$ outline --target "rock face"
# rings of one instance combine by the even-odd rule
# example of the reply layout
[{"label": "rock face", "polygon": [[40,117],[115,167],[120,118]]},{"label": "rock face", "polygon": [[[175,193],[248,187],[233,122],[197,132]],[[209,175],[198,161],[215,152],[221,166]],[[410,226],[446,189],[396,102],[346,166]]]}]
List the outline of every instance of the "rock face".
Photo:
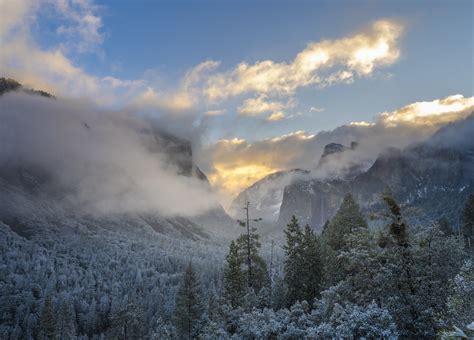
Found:
[{"label": "rock face", "polygon": [[285,188],[279,216],[279,225],[284,226],[291,220],[292,214],[297,217],[301,225],[307,224],[320,231],[325,222],[333,216],[342,202],[343,197],[350,191],[350,182],[340,179],[335,179],[331,180],[320,180],[296,181]]},{"label": "rock face", "polygon": [[325,146],[319,162],[319,165],[323,165],[328,159],[331,155],[338,154],[351,149],[341,144],[335,143],[330,143]]},{"label": "rock face", "polygon": [[[474,132],[474,116],[472,115],[465,120],[445,127],[424,143],[403,150],[389,149],[377,158],[373,165],[366,171],[353,177],[324,180],[316,180],[296,181],[285,188],[279,216],[279,225],[286,225],[294,213],[303,224],[307,223],[319,231],[326,221],[333,217],[345,195],[350,192],[365,212],[381,210],[381,193],[388,187],[403,206],[417,210],[414,216],[408,216],[412,223],[435,221],[442,217],[446,217],[454,228],[459,227],[462,208],[470,193],[474,192],[474,140],[472,136]],[[339,146],[330,148],[330,150],[341,150]]]},{"label": "rock face", "polygon": [[230,209],[231,214],[236,218],[242,218],[242,210],[246,203],[250,201],[250,206],[253,214],[257,217],[261,217],[264,221],[270,223],[278,221],[280,207],[283,197],[283,191],[285,187],[297,178],[303,178],[309,174],[309,172],[301,169],[292,169],[294,170],[276,172],[265,177],[252,185],[243,191],[235,198],[231,204]]},{"label": "rock face", "polygon": [[[311,175],[309,170],[294,169],[287,171],[282,171],[271,174],[258,181],[240,193],[233,201],[230,208],[231,213],[237,217],[241,217],[241,212],[246,203],[249,202],[255,215],[264,219],[264,221],[271,223],[281,223],[286,224],[294,213],[300,216],[305,224],[314,225],[325,222],[327,207],[339,204],[339,200],[334,197],[321,199],[320,197],[314,198],[311,193],[320,190],[326,192],[330,192],[331,188],[334,187],[339,180],[328,181],[322,182],[310,181]],[[352,141],[351,148],[337,143],[331,143],[325,146],[319,161],[318,169],[327,170],[324,168],[330,167],[330,162],[336,162],[347,152],[354,151],[358,144]],[[343,178],[355,175],[359,171],[357,167],[348,169],[344,174]],[[282,205],[285,196],[290,197],[294,204],[290,205]],[[309,211],[315,211],[314,218],[309,216],[303,217]]]}]

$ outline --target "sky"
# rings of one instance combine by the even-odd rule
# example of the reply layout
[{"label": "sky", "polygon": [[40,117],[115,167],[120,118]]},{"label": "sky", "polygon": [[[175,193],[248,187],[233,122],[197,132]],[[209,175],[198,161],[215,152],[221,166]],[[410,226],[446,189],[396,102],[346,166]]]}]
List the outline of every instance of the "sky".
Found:
[{"label": "sky", "polygon": [[[327,131],[352,123],[369,125],[401,112],[407,117],[443,112],[467,112],[472,108],[473,82],[473,1],[435,1],[181,1],[0,0],[0,73],[33,87],[47,90],[59,96],[91,100],[101,107],[134,111],[140,114],[166,118],[176,133],[198,140],[197,161],[208,174],[212,183],[233,195],[250,183],[274,171],[292,167],[293,159],[280,154],[278,142],[284,141],[286,147],[296,140],[295,148],[286,152],[297,154],[301,149],[300,142],[311,141]],[[263,163],[255,159],[254,149],[260,149],[265,146],[262,153],[272,155]],[[240,158],[222,164],[227,152],[238,154]]]}]

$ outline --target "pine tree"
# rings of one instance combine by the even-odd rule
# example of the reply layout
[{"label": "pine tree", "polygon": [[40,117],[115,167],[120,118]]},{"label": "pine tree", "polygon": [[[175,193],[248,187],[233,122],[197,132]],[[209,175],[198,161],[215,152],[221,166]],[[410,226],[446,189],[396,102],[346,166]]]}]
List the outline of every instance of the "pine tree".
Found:
[{"label": "pine tree", "polygon": [[317,297],[321,289],[323,274],[323,267],[321,249],[319,240],[312,229],[306,224],[302,239],[301,248],[302,256],[301,260],[302,282],[303,290],[301,299],[310,303]]},{"label": "pine tree", "polygon": [[109,330],[109,338],[114,339],[137,339],[141,338],[145,335],[144,322],[144,312],[143,307],[133,302],[128,302],[118,308],[111,317],[111,326]]},{"label": "pine tree", "polygon": [[176,328],[181,337],[181,338],[192,339],[195,335],[195,330],[203,310],[201,299],[201,288],[191,263],[189,263],[176,296],[176,307],[174,316],[174,320]]},{"label": "pine tree", "polygon": [[285,275],[284,279],[287,286],[287,305],[290,306],[301,299],[303,295],[302,264],[302,252],[301,252],[303,240],[303,234],[297,218],[293,214],[291,221],[287,226],[287,228],[284,232],[286,237],[286,244],[284,248],[286,256],[284,266]]},{"label": "pine tree", "polygon": [[449,320],[452,326],[464,327],[466,325],[470,323],[474,320],[474,263],[470,260],[466,260],[459,272],[454,278],[452,282],[453,287],[452,292],[448,299],[447,307],[448,307]]},{"label": "pine tree", "polygon": [[41,312],[40,321],[40,333],[44,339],[53,339],[55,336],[55,332],[56,328],[55,319],[52,300],[49,294],[45,298],[43,308]]},{"label": "pine tree", "polygon": [[237,307],[241,305],[245,289],[245,276],[242,270],[242,258],[239,254],[239,250],[237,244],[233,240],[230,245],[229,252],[226,258],[226,264],[224,270],[224,296],[229,302],[232,307]]},{"label": "pine tree", "polygon": [[287,302],[289,306],[293,305],[296,301],[305,301],[312,303],[313,299],[319,294],[321,287],[323,276],[322,254],[318,238],[310,227],[306,225],[303,233],[297,219],[294,215],[285,232],[287,244],[284,247],[286,256],[284,270],[285,268],[285,281],[288,287]]},{"label": "pine tree", "polygon": [[284,279],[279,276],[277,276],[274,280],[274,285],[272,290],[271,303],[271,307],[275,310],[279,310],[285,307],[285,303],[287,294],[287,288]]},{"label": "pine tree", "polygon": [[270,307],[270,294],[269,289],[265,288],[267,287],[262,287],[259,292],[257,296],[258,304],[258,308],[262,309]]},{"label": "pine tree", "polygon": [[334,217],[329,224],[325,226],[324,235],[327,243],[336,251],[347,246],[345,239],[345,235],[354,232],[360,228],[367,228],[367,223],[364,218],[357,203],[354,200],[350,193],[345,196],[339,209]]},{"label": "pine tree", "polygon": [[471,255],[474,255],[474,194],[471,194],[468,200],[465,205],[463,213],[463,223],[462,232],[465,239],[466,248]]},{"label": "pine tree", "polygon": [[57,326],[56,324],[58,337],[61,339],[70,339],[74,338],[76,334],[76,330],[75,319],[74,311],[68,301],[64,300],[60,304]]},{"label": "pine tree", "polygon": [[397,301],[396,306],[390,307],[391,311],[398,310],[396,317],[402,336],[413,337],[417,331],[415,326],[418,321],[419,316],[419,312],[416,306],[416,300],[417,288],[415,274],[415,264],[412,252],[412,246],[409,235],[408,226],[403,218],[400,207],[389,190],[383,194],[383,199],[388,208],[388,212],[387,216],[390,220],[388,227],[389,238],[386,247],[386,266],[391,266],[393,278],[391,283],[396,298],[392,301]]},{"label": "pine tree", "polygon": [[416,299],[417,302],[416,307],[420,312],[419,323],[423,325],[424,333],[434,337],[444,325],[439,322],[440,317],[447,315],[446,305],[450,291],[451,281],[459,271],[462,263],[463,255],[463,246],[461,238],[454,236],[446,236],[441,230],[439,225],[436,224],[431,227],[428,227],[416,236],[417,245],[413,251],[415,266],[414,266],[417,284]]},{"label": "pine tree", "polygon": [[[262,257],[259,254],[259,250],[261,246],[258,235],[255,228],[250,228],[250,237],[246,234],[240,235],[236,242],[240,257],[242,262],[244,275],[248,278],[250,277],[250,281],[246,284],[253,288],[257,292],[264,286],[268,284],[269,279],[266,264]],[[249,249],[250,251],[250,261],[247,260]],[[253,275],[248,275],[250,270]]]}]

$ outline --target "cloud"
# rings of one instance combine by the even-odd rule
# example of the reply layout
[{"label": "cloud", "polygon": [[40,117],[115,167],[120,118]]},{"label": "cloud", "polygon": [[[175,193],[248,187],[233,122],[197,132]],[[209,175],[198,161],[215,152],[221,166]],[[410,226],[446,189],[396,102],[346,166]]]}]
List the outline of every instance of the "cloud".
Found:
[{"label": "cloud", "polygon": [[[141,118],[122,112],[108,112],[82,100],[53,100],[41,97],[17,93],[9,93],[0,97],[0,134],[2,141],[0,151],[0,167],[4,171],[10,167],[20,166],[30,169],[39,168],[52,177],[52,186],[60,191],[63,201],[87,212],[100,213],[159,213],[166,216],[174,215],[191,216],[202,213],[216,206],[217,200],[206,183],[195,178],[180,175],[183,161],[190,166],[192,161],[184,146],[168,151],[169,143],[152,120]],[[49,191],[45,187],[42,193]]]},{"label": "cloud", "polygon": [[273,111],[278,111],[284,109],[289,105],[284,103],[275,101],[268,101],[266,95],[260,95],[259,97],[246,99],[241,107],[239,107],[239,112],[244,115],[250,116],[254,116],[266,112]]},{"label": "cloud", "polygon": [[61,48],[69,48],[79,52],[87,52],[96,51],[103,41],[102,25],[102,19],[97,13],[99,9],[92,1],[86,0],[45,0],[40,2],[33,0],[0,0],[0,7],[2,10],[2,20],[0,24],[0,39],[4,42],[19,35],[25,37],[29,36],[33,24],[39,14],[49,11],[56,19],[60,19],[62,23],[56,28],[56,33],[65,38]]},{"label": "cloud", "polygon": [[[78,97],[84,96],[97,97],[99,102],[106,103],[115,99],[115,94],[108,80],[103,80],[86,72],[76,65],[67,57],[64,46],[73,42],[80,45],[83,50],[101,42],[98,22],[100,18],[93,15],[94,6],[88,1],[48,0],[40,3],[36,1],[24,0],[13,1],[5,0],[0,0],[0,8],[2,8],[2,17],[9,18],[0,24],[0,36],[2,47],[0,51],[0,71],[2,75],[12,77],[27,85],[43,89],[58,94],[65,94]],[[46,11],[52,11],[58,20],[64,20],[63,30],[70,31],[70,37],[63,44],[47,49],[42,49],[31,40],[31,31],[36,25],[36,18]]]},{"label": "cloud", "polygon": [[302,166],[302,158],[304,154],[308,155],[306,148],[307,142],[315,137],[302,131],[298,131],[293,133],[274,138],[257,141],[252,143],[239,138],[221,140],[204,148],[199,156],[199,162],[207,171],[209,180],[217,190],[224,192],[229,195],[236,195],[239,191],[268,174],[283,169]]},{"label": "cloud", "polygon": [[57,34],[65,36],[67,40],[65,44],[66,48],[74,49],[81,53],[96,51],[102,43],[104,39],[101,29],[103,25],[101,17],[97,14],[99,6],[94,5],[92,1],[86,0],[50,0],[46,1],[52,4],[54,9],[64,18],[66,23],[59,26],[56,30]]},{"label": "cloud", "polygon": [[353,126],[364,126],[366,127],[375,125],[375,123],[368,122],[364,121],[360,121],[356,122],[352,122],[348,125]]},{"label": "cloud", "polygon": [[474,109],[474,97],[465,98],[461,95],[457,94],[441,99],[437,99],[432,101],[416,102],[391,112],[386,112],[382,113],[380,119],[382,123],[388,126],[393,126],[403,124],[426,126],[427,125],[432,125],[436,126],[467,117]]},{"label": "cloud", "polygon": [[214,187],[230,196],[235,196],[242,190],[258,180],[271,173],[278,171],[299,168],[311,170],[315,169],[323,152],[324,146],[330,143],[340,143],[347,146],[353,141],[357,141],[359,145],[355,152],[350,153],[334,162],[330,162],[323,172],[312,174],[316,176],[325,176],[331,174],[336,174],[346,171],[353,165],[359,163],[369,166],[383,150],[389,147],[403,148],[426,139],[447,123],[461,120],[474,111],[474,97],[466,98],[459,95],[455,95],[429,102],[419,102],[407,105],[395,111],[380,113],[373,122],[353,122],[330,131],[323,131],[316,134],[311,134],[304,131],[298,131],[284,135],[251,142],[241,139],[222,140],[204,147],[200,154],[199,161]]},{"label": "cloud", "polygon": [[21,30],[26,27],[28,22],[31,18],[32,8],[34,4],[30,1],[24,0],[13,1],[5,0],[0,0],[0,7],[2,11],[2,20],[0,20],[0,41],[3,43],[8,36],[14,29]]},{"label": "cloud", "polygon": [[[42,2],[23,0],[14,1],[0,0],[0,8],[7,19],[0,22],[0,41],[2,45],[0,52],[0,75],[13,78],[26,85],[48,91],[58,96],[73,98],[89,98],[99,104],[109,107],[125,107],[130,105],[142,108],[149,106],[159,110],[188,111],[194,108],[197,101],[196,84],[205,74],[217,66],[216,62],[206,61],[188,71],[175,88],[170,87],[157,89],[150,85],[146,79],[120,79],[109,75],[102,77],[95,76],[75,64],[69,56],[72,52],[98,52],[103,41],[102,20],[98,14],[99,6],[88,0],[46,0]],[[37,26],[36,18],[48,11],[54,15],[58,25],[56,29],[59,36],[64,38],[58,45],[45,48],[33,41],[31,31]]]},{"label": "cloud", "polygon": [[355,75],[362,76],[369,76],[378,67],[392,64],[397,61],[400,55],[398,43],[403,30],[403,25],[397,21],[388,19],[374,22],[368,29],[348,37],[335,40],[326,40],[308,44],[306,48],[296,55],[294,59],[289,63],[266,60],[260,61],[253,64],[242,62],[232,70],[212,75],[208,80],[204,91],[209,100],[216,100],[251,92],[270,95],[289,95],[294,93],[298,88],[316,84],[324,86],[339,82],[352,82]]},{"label": "cloud", "polygon": [[310,110],[310,112],[314,112],[319,113],[324,111],[324,108],[316,107],[311,107]]},{"label": "cloud", "polygon": [[192,97],[185,91],[168,93],[158,93],[155,89],[151,87],[146,87],[148,88],[136,96],[133,100],[134,107],[135,106],[141,107],[145,106],[163,109],[169,111],[184,111],[191,110],[194,106],[194,101]]},{"label": "cloud", "polygon": [[[2,75],[14,78],[29,86],[46,90],[58,96],[76,98],[90,98],[99,104],[114,108],[129,107],[146,111],[184,112],[195,116],[196,122],[203,121],[199,116],[225,113],[207,109],[217,99],[226,100],[233,96],[244,95],[243,102],[237,109],[241,116],[253,117],[268,113],[264,119],[268,121],[295,118],[297,114],[287,114],[287,109],[297,107],[293,94],[298,88],[313,85],[321,87],[337,83],[350,83],[358,76],[369,76],[375,68],[394,63],[399,56],[398,42],[404,27],[394,20],[379,20],[361,32],[344,38],[310,43],[290,63],[266,60],[250,64],[243,61],[232,70],[218,72],[219,61],[207,60],[191,68],[179,79],[171,82],[161,79],[157,82],[147,78],[146,74],[137,79],[122,79],[109,75],[99,77],[89,73],[71,60],[70,54],[74,52],[84,53],[98,52],[104,39],[102,19],[100,13],[102,9],[91,0],[47,0],[40,6],[36,1],[26,0],[11,1],[0,0],[8,18],[0,24],[0,35],[2,46],[0,53]],[[63,41],[54,46],[42,47],[33,41],[31,32],[35,26],[35,19],[49,10],[58,18],[52,23],[57,25],[56,30]]]},{"label": "cloud", "polygon": [[270,116],[266,118],[267,121],[271,121],[271,122],[275,121],[279,121],[285,119],[286,116],[285,115],[282,111],[275,111],[277,112],[273,112]]},{"label": "cloud", "polygon": [[220,116],[225,114],[226,112],[226,110],[224,109],[219,109],[217,110],[209,110],[205,112],[205,116]]}]

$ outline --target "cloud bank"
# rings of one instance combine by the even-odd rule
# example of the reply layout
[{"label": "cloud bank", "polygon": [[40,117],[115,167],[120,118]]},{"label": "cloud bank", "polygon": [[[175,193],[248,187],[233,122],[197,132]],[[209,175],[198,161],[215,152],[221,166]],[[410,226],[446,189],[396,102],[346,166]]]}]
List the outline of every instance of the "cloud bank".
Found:
[{"label": "cloud bank", "polygon": [[[400,53],[398,42],[403,30],[403,25],[393,20],[380,20],[375,22],[366,30],[346,38],[334,40],[325,40],[315,43],[310,43],[305,49],[298,53],[290,63],[279,63],[272,60],[266,60],[251,64],[243,62],[230,71],[214,75],[209,78],[205,92],[208,98],[212,100],[252,92],[268,94],[291,94],[300,87],[316,84],[327,85],[336,82],[352,82],[355,74],[362,76],[370,75],[377,67],[394,63],[399,57]],[[330,70],[329,74],[320,74],[326,70]]]},{"label": "cloud bank", "polygon": [[178,175],[183,172],[175,161],[179,157],[190,158],[188,154],[179,147],[169,151],[155,123],[151,120],[136,117],[123,112],[105,112],[96,108],[93,104],[77,100],[55,100],[18,93],[10,93],[0,97],[0,168],[4,170],[17,167],[38,168],[52,176],[54,188],[59,188],[64,200],[87,212],[112,213],[129,213],[157,212],[165,216],[175,215],[190,216],[202,213],[218,204],[207,183],[194,178]]},{"label": "cloud bank", "polygon": [[[461,95],[455,95],[431,101],[413,103],[391,112],[384,112],[378,115],[373,122],[353,122],[330,131],[324,131],[313,135],[303,131],[297,131],[293,133],[277,137],[251,142],[239,138],[221,140],[206,147],[200,156],[200,161],[212,184],[217,188],[233,196],[256,181],[273,172],[297,168],[312,170],[317,166],[325,145],[332,143],[340,143],[348,146],[353,141],[357,141],[359,145],[355,152],[347,153],[343,159],[338,159],[336,163],[331,164],[331,169],[336,172],[343,171],[355,164],[361,163],[369,165],[382,150],[389,147],[404,148],[410,144],[422,141],[430,136],[445,124],[463,119],[474,111],[474,97],[465,98]],[[328,172],[312,174],[316,176],[325,176]]]},{"label": "cloud bank", "polygon": [[[396,62],[401,54],[399,44],[404,28],[401,22],[390,19],[378,20],[359,32],[336,39],[329,39],[310,43],[289,62],[268,59],[251,63],[243,61],[229,70],[219,70],[220,61],[208,60],[192,67],[177,80],[167,85],[149,79],[147,71],[136,79],[122,79],[109,75],[99,77],[88,72],[73,62],[72,54],[95,53],[106,57],[100,46],[104,39],[102,9],[91,0],[46,0],[42,2],[31,0],[0,0],[4,20],[0,24],[0,41],[2,45],[0,52],[0,73],[33,87],[42,89],[63,97],[90,98],[99,104],[111,107],[132,107],[136,109],[153,109],[176,112],[190,112],[198,123],[204,117],[237,113],[250,119],[261,116],[269,123],[291,117],[287,110],[296,107],[295,92],[300,88],[310,86],[322,87],[340,83],[351,83],[359,77],[370,77],[376,69]],[[34,41],[32,32],[37,28],[37,19],[46,14],[55,17],[57,36],[62,40],[55,45],[44,47]],[[231,101],[231,97],[237,97],[238,104]],[[222,108],[222,101],[226,101],[226,107]]]}]

